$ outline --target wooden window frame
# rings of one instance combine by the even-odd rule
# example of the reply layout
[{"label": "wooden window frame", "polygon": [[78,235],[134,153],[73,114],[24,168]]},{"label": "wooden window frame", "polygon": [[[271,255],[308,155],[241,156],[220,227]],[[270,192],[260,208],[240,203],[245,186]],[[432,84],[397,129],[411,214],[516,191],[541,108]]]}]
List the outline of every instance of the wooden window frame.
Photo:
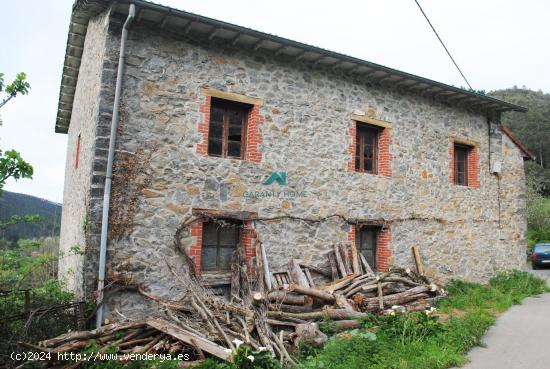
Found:
[{"label": "wooden window frame", "polygon": [[[453,150],[453,174],[454,184],[457,185],[469,187],[469,167],[470,153],[472,149],[472,146],[467,145],[455,142]],[[464,183],[460,183],[458,173],[459,175],[458,168],[458,158],[457,151],[461,151],[464,152],[464,172],[463,176],[464,180]]]},{"label": "wooden window frame", "polygon": [[[229,268],[225,269],[220,267],[220,248],[230,248],[220,244],[220,232],[224,227],[218,225],[216,231],[216,245],[206,245],[204,239],[205,239],[204,234],[206,228],[205,226],[210,223],[216,225],[215,222],[204,221],[202,225],[202,232],[201,255],[201,261],[200,268],[201,272],[227,272],[231,270],[231,265],[230,263]],[[204,255],[203,253],[206,248],[211,248],[214,246],[216,250],[216,268],[203,268]],[[236,226],[237,231],[235,236],[236,236],[234,250],[237,250],[241,245],[241,240],[242,230]],[[238,221],[231,219],[221,219],[231,224],[237,225]]]},{"label": "wooden window frame", "polygon": [[77,137],[76,148],[75,155],[74,168],[75,170],[78,169],[79,165],[80,154],[81,144],[81,134],[79,133]]},{"label": "wooden window frame", "polygon": [[367,229],[371,229],[374,233],[374,259],[372,263],[371,268],[376,272],[378,268],[378,238],[380,231],[381,233],[381,228],[377,226],[371,225],[361,225],[357,226],[356,233],[355,242],[358,252],[361,253],[362,230]]},{"label": "wooden window frame", "polygon": [[[356,156],[359,155],[359,168],[357,168],[356,159],[357,158],[353,158],[354,162],[355,170],[357,172],[373,174],[378,174],[379,170],[379,143],[381,131],[380,127],[362,123],[356,122],[356,149],[359,144],[359,153],[356,152]],[[364,140],[361,139],[367,130],[375,134],[374,146],[373,165],[373,169],[369,171],[370,170],[365,170],[364,157]]]},{"label": "wooden window frame", "polygon": [[[243,160],[246,156],[248,122],[248,120],[252,106],[246,104],[218,98],[211,98],[210,109],[209,134],[208,133],[207,150],[208,156]],[[243,121],[241,125],[241,145],[240,156],[228,156],[228,146],[229,128],[228,111],[230,110],[241,110],[243,113]],[[221,149],[221,155],[211,153],[209,147],[210,141],[212,108],[221,108],[224,110],[223,117],[223,121]]]}]

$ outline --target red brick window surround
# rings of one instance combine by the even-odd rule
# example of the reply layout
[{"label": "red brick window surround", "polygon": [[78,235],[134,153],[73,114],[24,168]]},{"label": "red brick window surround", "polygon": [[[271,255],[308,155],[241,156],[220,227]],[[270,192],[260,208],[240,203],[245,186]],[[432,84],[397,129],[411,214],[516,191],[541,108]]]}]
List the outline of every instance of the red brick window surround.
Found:
[{"label": "red brick window surround", "polygon": [[198,131],[202,136],[202,140],[197,146],[197,153],[206,156],[214,156],[245,160],[256,163],[261,162],[262,156],[258,146],[264,141],[260,131],[260,125],[264,122],[264,118],[260,113],[260,109],[263,103],[261,99],[210,89],[201,89],[201,94],[206,95],[199,108],[203,118],[198,127]]},{"label": "red brick window surround", "polygon": [[362,253],[373,269],[380,272],[388,271],[390,266],[390,260],[392,255],[390,246],[391,238],[391,231],[389,227],[371,226],[364,226],[352,225],[347,237],[351,242],[355,242],[358,251]]},{"label": "red brick window surround", "polygon": [[474,188],[480,188],[479,175],[479,162],[478,145],[474,142],[466,140],[450,138],[449,151],[450,158],[449,167],[449,182],[456,185]]},{"label": "red brick window surround", "polygon": [[348,164],[348,171],[362,172],[367,173],[376,174],[388,177],[392,177],[391,164],[392,156],[390,152],[391,140],[391,124],[383,121],[372,118],[363,118],[359,116],[352,120],[352,125],[348,131],[352,141],[349,147],[349,151],[352,159]]},{"label": "red brick window surround", "polygon": [[244,252],[249,274],[254,275],[255,273],[254,265],[255,251],[255,241],[257,236],[251,221],[243,221],[239,220],[223,219],[227,222],[237,226],[225,229],[216,223],[205,220],[196,221],[191,226],[191,235],[195,237],[195,241],[191,247],[188,255],[193,259],[195,266],[196,274],[212,272],[230,271],[230,263],[233,252],[239,247],[244,247]]}]

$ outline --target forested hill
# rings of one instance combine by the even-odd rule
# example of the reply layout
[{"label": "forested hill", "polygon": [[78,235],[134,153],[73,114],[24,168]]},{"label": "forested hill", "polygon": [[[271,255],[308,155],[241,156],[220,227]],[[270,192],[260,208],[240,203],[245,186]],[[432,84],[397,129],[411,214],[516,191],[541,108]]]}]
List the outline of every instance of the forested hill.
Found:
[{"label": "forested hill", "polygon": [[537,162],[546,168],[550,168],[550,95],[541,91],[535,91],[524,88],[515,88],[492,91],[487,95],[528,108],[528,113],[510,112],[503,113],[502,121],[503,125],[510,128],[514,133],[533,153],[537,158]]},{"label": "forested hill", "polygon": [[26,239],[53,236],[59,236],[61,213],[61,204],[56,203],[40,198],[28,195],[10,192],[6,191],[2,191],[0,198],[0,221],[4,221],[14,215],[39,215],[43,217],[43,221],[36,223],[20,223],[8,226],[4,229],[0,229],[0,237],[8,240],[14,242],[20,239]]}]

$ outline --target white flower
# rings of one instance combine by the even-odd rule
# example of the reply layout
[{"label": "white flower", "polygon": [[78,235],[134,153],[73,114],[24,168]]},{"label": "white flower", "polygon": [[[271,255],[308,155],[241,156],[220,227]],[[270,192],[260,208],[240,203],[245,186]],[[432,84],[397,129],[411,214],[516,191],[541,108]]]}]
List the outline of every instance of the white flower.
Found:
[{"label": "white flower", "polygon": [[238,348],[241,344],[245,343],[244,342],[236,338],[232,341],[236,346]]},{"label": "white flower", "polygon": [[255,358],[254,357],[253,355],[249,355],[248,357],[247,355],[247,359],[248,359],[252,362],[253,362]]},{"label": "white flower", "polygon": [[424,311],[427,316],[429,316],[433,314],[437,309],[434,307],[429,307],[431,308]]},{"label": "white flower", "polygon": [[258,349],[258,353],[259,352],[267,351],[267,348],[262,346],[261,345]]}]

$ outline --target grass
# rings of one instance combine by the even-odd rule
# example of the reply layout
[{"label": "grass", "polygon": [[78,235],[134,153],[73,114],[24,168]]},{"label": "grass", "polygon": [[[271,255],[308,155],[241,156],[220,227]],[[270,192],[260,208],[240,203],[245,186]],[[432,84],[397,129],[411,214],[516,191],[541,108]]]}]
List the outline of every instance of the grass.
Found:
[{"label": "grass", "polygon": [[[370,317],[362,322],[363,328],[357,332],[341,334],[331,337],[323,349],[303,359],[301,366],[308,369],[320,368],[343,369],[440,369],[463,365],[466,361],[465,354],[473,347],[481,344],[481,338],[499,314],[515,304],[519,304],[526,297],[540,294],[549,290],[544,281],[528,273],[515,271],[501,274],[492,279],[488,286],[460,281],[454,281],[448,284],[449,297],[438,304],[438,311],[436,315],[429,316],[424,312],[409,314],[405,316]],[[369,332],[373,335],[365,335]]]}]

